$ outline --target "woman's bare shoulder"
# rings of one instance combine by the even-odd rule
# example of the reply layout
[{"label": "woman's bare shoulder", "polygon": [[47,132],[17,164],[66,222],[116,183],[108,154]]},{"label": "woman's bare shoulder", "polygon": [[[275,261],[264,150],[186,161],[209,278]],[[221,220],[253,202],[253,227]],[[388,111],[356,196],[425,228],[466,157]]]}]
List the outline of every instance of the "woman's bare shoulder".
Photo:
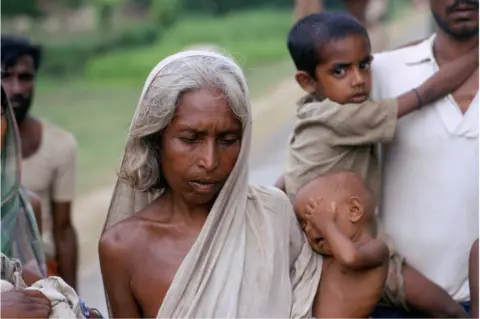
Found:
[{"label": "woman's bare shoulder", "polygon": [[132,253],[132,251],[137,251],[139,246],[142,246],[151,240],[153,235],[152,230],[155,228],[155,235],[159,235],[158,230],[154,227],[151,225],[158,224],[164,224],[168,214],[164,211],[161,199],[156,199],[136,214],[125,219],[112,226],[103,233],[100,239],[99,246],[99,250],[100,254],[119,254]]},{"label": "woman's bare shoulder", "polygon": [[113,257],[117,255],[122,255],[128,252],[131,252],[137,241],[136,238],[136,234],[141,233],[142,229],[141,221],[135,216],[133,216],[121,221],[108,229],[101,235],[98,248],[99,250],[100,257]]}]

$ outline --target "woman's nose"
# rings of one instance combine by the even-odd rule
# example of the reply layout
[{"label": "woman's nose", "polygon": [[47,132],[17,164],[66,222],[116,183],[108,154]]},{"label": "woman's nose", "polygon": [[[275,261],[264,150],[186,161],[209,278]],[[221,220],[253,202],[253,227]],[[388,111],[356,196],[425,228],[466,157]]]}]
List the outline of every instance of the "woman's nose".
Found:
[{"label": "woman's nose", "polygon": [[214,171],[218,166],[219,162],[217,148],[215,141],[205,141],[201,150],[201,158],[199,162],[200,166],[207,171]]}]

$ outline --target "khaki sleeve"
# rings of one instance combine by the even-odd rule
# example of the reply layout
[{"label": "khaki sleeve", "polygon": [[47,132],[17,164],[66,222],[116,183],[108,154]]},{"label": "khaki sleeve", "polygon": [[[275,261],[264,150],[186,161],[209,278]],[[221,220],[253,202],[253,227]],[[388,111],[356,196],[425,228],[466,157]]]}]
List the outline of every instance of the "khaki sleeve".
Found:
[{"label": "khaki sleeve", "polygon": [[76,174],[77,158],[77,145],[73,137],[65,140],[64,145],[57,148],[63,150],[59,155],[59,161],[55,171],[52,194],[53,201],[58,202],[69,202],[73,200],[75,195]]},{"label": "khaki sleeve", "polygon": [[394,136],[397,120],[398,104],[396,99],[388,99],[377,101],[368,101],[359,104],[335,105],[335,111],[330,113],[325,124],[327,125],[333,134],[330,139],[330,144],[334,146],[350,146],[392,142]]}]

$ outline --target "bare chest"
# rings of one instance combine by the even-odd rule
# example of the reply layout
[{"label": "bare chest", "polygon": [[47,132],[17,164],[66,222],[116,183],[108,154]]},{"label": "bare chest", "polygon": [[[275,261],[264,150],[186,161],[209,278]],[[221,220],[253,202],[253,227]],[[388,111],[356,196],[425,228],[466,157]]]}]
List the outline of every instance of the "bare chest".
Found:
[{"label": "bare chest", "polygon": [[132,267],[130,285],[131,290],[142,312],[143,317],[152,318],[156,317],[165,297],[176,274],[185,257],[193,245],[198,235],[199,231],[192,230],[187,232],[180,238],[176,236],[157,238],[153,235],[151,240],[144,241],[144,245],[139,243],[137,251],[132,257]]},{"label": "bare chest", "polygon": [[[365,312],[366,316],[373,308],[381,297],[385,283],[388,271],[388,265],[370,270],[362,271],[358,271],[346,270],[333,260],[326,259],[323,266],[320,284],[315,301],[314,307],[314,312],[321,311],[314,316],[341,317],[361,317]],[[318,310],[315,306],[321,304]]]}]

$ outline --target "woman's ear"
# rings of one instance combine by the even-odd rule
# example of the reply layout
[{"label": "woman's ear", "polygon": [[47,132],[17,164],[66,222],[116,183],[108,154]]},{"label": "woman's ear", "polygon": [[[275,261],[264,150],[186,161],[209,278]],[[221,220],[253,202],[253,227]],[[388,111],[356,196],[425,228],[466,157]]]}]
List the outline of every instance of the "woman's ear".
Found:
[{"label": "woman's ear", "polygon": [[356,197],[352,197],[349,201],[349,220],[353,223],[355,223],[359,221],[363,216],[364,212],[364,208],[363,204],[360,199]]},{"label": "woman's ear", "polygon": [[314,94],[316,91],[316,83],[315,79],[310,76],[307,72],[303,71],[297,71],[295,75],[295,78],[297,82],[302,88],[305,91],[310,94]]}]

